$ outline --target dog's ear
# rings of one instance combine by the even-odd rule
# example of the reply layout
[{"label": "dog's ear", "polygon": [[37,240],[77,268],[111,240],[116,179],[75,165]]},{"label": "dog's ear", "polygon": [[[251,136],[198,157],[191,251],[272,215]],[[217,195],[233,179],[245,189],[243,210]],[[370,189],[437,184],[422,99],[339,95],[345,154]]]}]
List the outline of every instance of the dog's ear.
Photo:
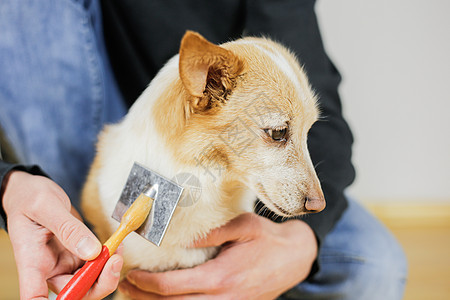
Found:
[{"label": "dog's ear", "polygon": [[225,101],[236,85],[236,78],[243,72],[244,66],[243,62],[232,52],[214,44],[208,41],[202,35],[188,30],[181,41],[179,61],[179,72],[182,83],[191,96],[190,104],[193,108],[195,112],[204,112],[218,106]]}]

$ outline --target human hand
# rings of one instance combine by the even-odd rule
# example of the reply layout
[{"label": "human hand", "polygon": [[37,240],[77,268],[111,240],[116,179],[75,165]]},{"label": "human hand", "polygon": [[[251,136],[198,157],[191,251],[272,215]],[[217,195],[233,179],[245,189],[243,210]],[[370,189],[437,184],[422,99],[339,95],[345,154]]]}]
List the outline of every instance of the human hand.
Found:
[{"label": "human hand", "polygon": [[130,271],[127,275],[127,279],[120,283],[119,290],[135,299],[153,299],[166,297],[176,299],[218,298],[223,299],[273,299],[305,279],[309,273],[318,251],[317,242],[312,229],[304,222],[297,220],[293,220],[278,224],[252,213],[247,213],[237,217],[222,227],[212,230],[207,237],[196,242],[194,247],[207,247],[223,245],[218,256],[201,265],[188,269],[156,273],[139,270]]},{"label": "human hand", "polygon": [[[21,299],[46,299],[48,295],[48,287],[57,294],[71,278],[73,273],[82,265],[83,261],[93,259],[99,255],[102,246],[95,236],[79,219],[77,212],[72,208],[69,198],[59,186],[48,178],[41,176],[36,176],[20,171],[11,171],[5,181],[3,192],[2,203],[7,216],[8,233],[12,244],[19,276],[20,294]],[[108,261],[99,277],[97,282],[90,290],[85,299],[101,299],[114,291],[119,281],[119,275],[123,261],[120,255],[115,254]]]}]

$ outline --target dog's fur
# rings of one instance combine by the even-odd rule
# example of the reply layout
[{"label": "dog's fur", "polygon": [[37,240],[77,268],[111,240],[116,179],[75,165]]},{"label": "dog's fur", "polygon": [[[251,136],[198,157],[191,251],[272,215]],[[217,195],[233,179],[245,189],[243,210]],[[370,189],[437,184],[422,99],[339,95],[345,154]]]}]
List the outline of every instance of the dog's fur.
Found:
[{"label": "dog's fur", "polygon": [[[158,271],[191,267],[204,262],[215,254],[216,249],[197,249],[187,248],[194,240],[204,236],[212,229],[222,225],[242,212],[252,210],[256,196],[271,210],[281,216],[291,216],[322,210],[326,204],[307,149],[307,132],[319,116],[314,93],[310,89],[306,76],[296,59],[288,50],[273,41],[262,38],[245,38],[218,46],[209,42],[197,33],[187,32],[181,43],[180,52],[166,64],[135,103],[125,118],[118,124],[107,126],[99,136],[98,151],[82,195],[82,207],[87,220],[94,225],[95,231],[102,241],[106,240],[119,225],[110,217],[135,160],[169,179],[180,173],[193,174],[198,178],[202,188],[200,199],[191,205],[177,208],[161,246],[157,247],[135,234],[128,236],[124,243],[125,271],[134,268]],[[281,134],[286,128],[286,135]]]}]

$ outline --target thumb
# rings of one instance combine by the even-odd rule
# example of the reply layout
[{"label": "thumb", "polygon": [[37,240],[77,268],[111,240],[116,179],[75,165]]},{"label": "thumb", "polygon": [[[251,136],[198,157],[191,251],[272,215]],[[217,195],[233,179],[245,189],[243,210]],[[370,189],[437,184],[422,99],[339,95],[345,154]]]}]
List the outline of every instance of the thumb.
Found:
[{"label": "thumb", "polygon": [[216,228],[210,231],[206,236],[195,241],[192,246],[196,248],[220,246],[228,242],[244,242],[248,241],[252,239],[261,231],[260,227],[262,225],[257,215],[250,213],[244,213],[233,219],[224,225]]},{"label": "thumb", "polygon": [[60,240],[64,247],[83,260],[90,260],[95,258],[100,254],[102,246],[101,244],[94,234],[89,230],[87,226],[66,210],[61,210],[59,216],[53,220],[50,220],[47,228],[54,233],[56,237]]},{"label": "thumb", "polygon": [[101,251],[102,245],[93,233],[88,228],[84,223],[71,214],[67,207],[60,200],[54,199],[57,201],[47,201],[52,203],[52,205],[40,206],[39,214],[35,214],[33,219],[38,223],[50,230],[58,239],[66,249],[67,249],[82,260],[89,260],[93,259],[99,255]]}]

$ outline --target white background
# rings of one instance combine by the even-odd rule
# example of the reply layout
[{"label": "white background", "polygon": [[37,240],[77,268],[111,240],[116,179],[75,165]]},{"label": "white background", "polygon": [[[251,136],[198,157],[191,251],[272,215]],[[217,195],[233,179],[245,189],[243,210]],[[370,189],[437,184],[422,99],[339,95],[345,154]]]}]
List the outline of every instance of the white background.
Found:
[{"label": "white background", "polygon": [[327,52],[343,76],[340,92],[343,102],[345,115],[355,135],[354,156],[353,160],[357,170],[357,179],[350,192],[363,201],[405,201],[450,202],[450,0],[319,0],[316,9]]}]

